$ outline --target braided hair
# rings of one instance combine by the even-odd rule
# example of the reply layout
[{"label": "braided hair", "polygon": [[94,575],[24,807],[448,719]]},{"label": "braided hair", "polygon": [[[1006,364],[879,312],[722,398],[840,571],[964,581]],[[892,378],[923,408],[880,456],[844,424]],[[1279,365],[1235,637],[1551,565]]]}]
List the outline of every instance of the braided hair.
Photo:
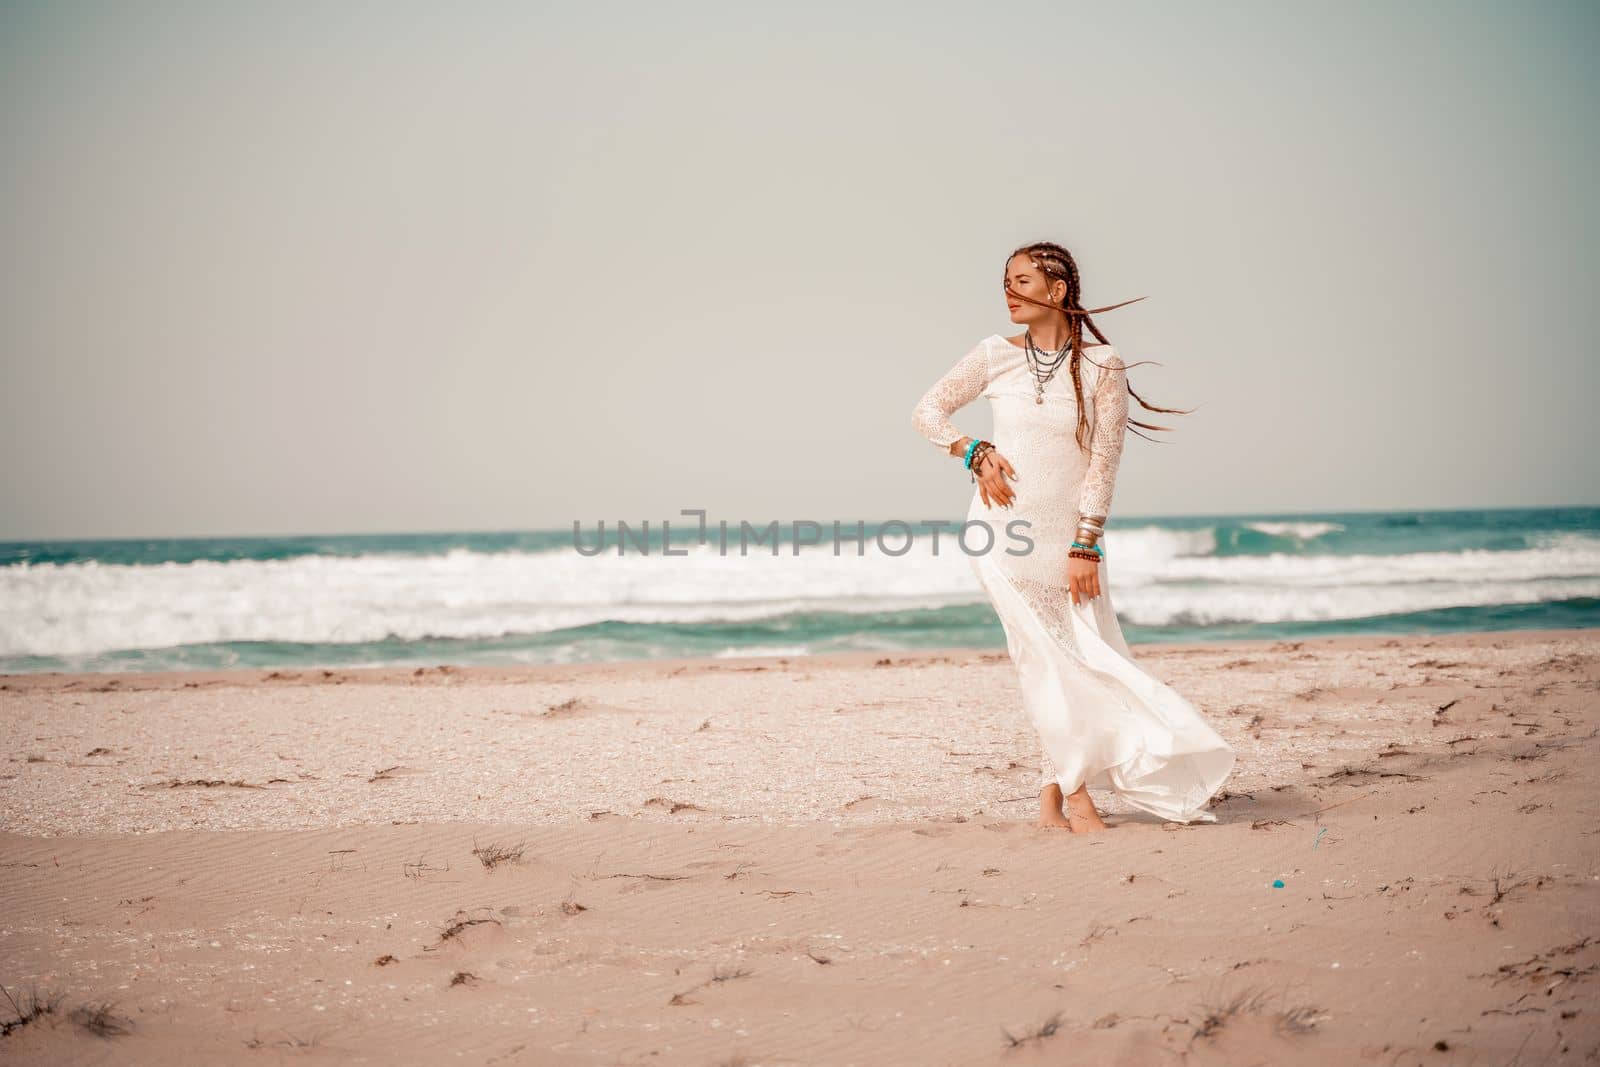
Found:
[{"label": "braided hair", "polygon": [[[1069,368],[1077,403],[1078,417],[1076,439],[1080,448],[1085,447],[1085,434],[1088,430],[1080,371],[1081,360],[1085,359],[1097,366],[1103,366],[1086,355],[1083,335],[1085,326],[1098,340],[1097,346],[1110,344],[1090,315],[1136,302],[1144,297],[1092,310],[1083,308],[1081,302],[1081,286],[1077,264],[1068,250],[1054,242],[1036,242],[1019,247],[1006,257],[1006,267],[1019,255],[1027,256],[1035,268],[1049,280],[1058,279],[1066,283],[1066,291],[1060,306],[1041,303],[1014,291],[1005,282],[1008,297],[1052,308],[1067,315],[1071,352]],[[1129,384],[1127,388],[1130,395],[1149,411],[1184,414],[1190,411],[1151,406]],[[1129,417],[1128,426],[1157,430],[1167,430],[1172,428],[1142,422]],[[1134,434],[1153,440],[1135,429]]]}]

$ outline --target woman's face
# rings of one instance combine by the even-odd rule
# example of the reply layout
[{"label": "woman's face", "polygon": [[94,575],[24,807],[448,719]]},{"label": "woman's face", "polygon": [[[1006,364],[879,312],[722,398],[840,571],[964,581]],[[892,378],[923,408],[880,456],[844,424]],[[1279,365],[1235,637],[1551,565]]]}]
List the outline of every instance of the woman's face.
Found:
[{"label": "woman's face", "polygon": [[1059,301],[1052,298],[1050,288],[1053,283],[1059,289],[1063,283],[1052,279],[1037,269],[1027,254],[1018,254],[1008,262],[1005,277],[1005,295],[1012,321],[1018,323],[1035,323],[1043,321],[1053,313],[1048,309],[1018,298],[1022,297],[1059,307]]}]

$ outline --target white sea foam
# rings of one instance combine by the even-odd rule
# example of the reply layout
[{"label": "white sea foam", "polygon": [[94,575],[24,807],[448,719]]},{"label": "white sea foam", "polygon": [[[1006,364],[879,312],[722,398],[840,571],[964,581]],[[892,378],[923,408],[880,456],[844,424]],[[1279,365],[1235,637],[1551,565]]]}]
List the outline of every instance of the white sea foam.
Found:
[{"label": "white sea foam", "polygon": [[[482,553],[459,549],[436,555],[305,556],[286,560],[174,563],[147,566],[23,564],[0,568],[0,656],[61,656],[227,642],[352,643],[432,637],[466,639],[545,633],[607,621],[684,624],[749,621],[807,612],[890,612],[984,602],[967,558],[946,533],[935,556],[929,536],[919,537],[904,556],[885,555],[869,540],[863,557],[848,543],[836,557],[828,544],[773,556],[770,546],[753,547],[748,556],[718,554],[714,546],[695,547],[683,556],[626,554],[585,557],[571,551]],[[1407,555],[1215,555],[1213,530],[1173,530],[1150,526],[1116,530],[1108,536],[1108,566],[1115,606],[1127,622],[1149,625],[1351,619],[1437,608],[1539,602],[1600,595],[1600,539],[1558,534],[1525,551],[1421,552]]]},{"label": "white sea foam", "polygon": [[1246,527],[1269,535],[1290,538],[1300,541],[1308,541],[1325,534],[1343,530],[1345,527],[1337,523],[1310,521],[1297,522],[1293,521],[1256,521],[1242,524]]},{"label": "white sea foam", "polygon": [[810,654],[810,650],[803,646],[729,646],[713,654],[717,658],[734,658],[776,656],[804,656]]}]

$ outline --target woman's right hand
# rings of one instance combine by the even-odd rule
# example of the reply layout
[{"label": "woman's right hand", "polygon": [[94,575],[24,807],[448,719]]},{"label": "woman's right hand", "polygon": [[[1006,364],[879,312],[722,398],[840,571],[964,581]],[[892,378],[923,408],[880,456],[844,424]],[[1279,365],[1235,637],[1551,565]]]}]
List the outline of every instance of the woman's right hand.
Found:
[{"label": "woman's right hand", "polygon": [[1008,460],[996,449],[989,449],[983,457],[977,471],[980,495],[986,506],[1009,507],[1016,494],[1007,479],[1015,480],[1016,475]]}]

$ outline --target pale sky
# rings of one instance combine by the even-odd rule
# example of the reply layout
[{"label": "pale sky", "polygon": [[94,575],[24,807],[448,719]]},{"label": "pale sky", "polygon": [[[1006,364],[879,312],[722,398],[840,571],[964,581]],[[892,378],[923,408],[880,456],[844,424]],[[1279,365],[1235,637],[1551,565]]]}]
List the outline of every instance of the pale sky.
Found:
[{"label": "pale sky", "polygon": [[[0,8],[0,246],[5,268],[0,324],[0,539],[498,530],[671,517],[696,506],[728,520],[960,518],[972,491],[965,473],[912,429],[914,401],[982,336],[1013,332],[999,290],[1006,252],[1027,240],[1058,240],[1077,255],[1089,307],[1148,297],[1098,320],[1130,364],[1133,387],[1153,403],[1195,413],[1134,416],[1177,428],[1162,445],[1129,439],[1112,516],[1600,503],[1596,370],[1600,15],[1593,3],[1004,4],[6,4]],[[954,417],[968,434],[990,429],[983,400]]]}]

